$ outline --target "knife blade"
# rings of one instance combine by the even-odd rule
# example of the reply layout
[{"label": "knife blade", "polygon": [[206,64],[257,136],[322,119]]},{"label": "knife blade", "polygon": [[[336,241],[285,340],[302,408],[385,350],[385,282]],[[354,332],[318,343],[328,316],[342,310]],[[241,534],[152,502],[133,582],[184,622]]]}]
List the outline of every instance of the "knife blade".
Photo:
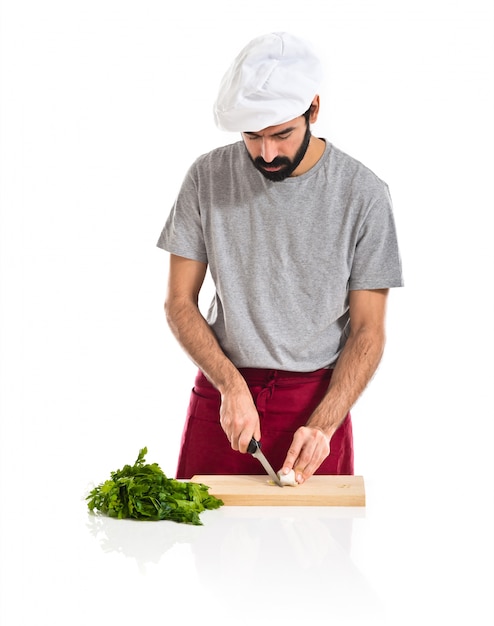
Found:
[{"label": "knife blade", "polygon": [[247,451],[254,457],[259,460],[262,465],[267,473],[274,482],[276,484],[281,487],[283,487],[282,483],[276,472],[275,472],[263,453],[260,448],[260,443],[254,438],[252,438],[249,444]]}]

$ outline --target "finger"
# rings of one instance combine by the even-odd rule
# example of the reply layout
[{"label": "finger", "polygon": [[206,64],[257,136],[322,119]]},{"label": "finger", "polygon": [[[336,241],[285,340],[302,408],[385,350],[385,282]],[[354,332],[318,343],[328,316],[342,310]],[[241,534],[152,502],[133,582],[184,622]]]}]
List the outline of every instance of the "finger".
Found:
[{"label": "finger", "polygon": [[309,459],[305,455],[307,451],[304,449],[298,461],[298,468],[299,470],[296,475],[297,482],[303,482],[309,478],[315,473],[322,463],[330,454],[330,449],[326,442],[319,442],[319,444],[314,446]]},{"label": "finger", "polygon": [[231,426],[230,426],[229,430],[225,431],[225,433],[231,446],[232,450],[238,450],[238,445],[239,437],[235,432]]},{"label": "finger", "polygon": [[240,450],[240,436],[235,434],[233,434],[230,442],[233,450],[238,451]]},{"label": "finger", "polygon": [[297,482],[301,484],[310,477],[317,467],[318,465],[313,463],[314,447],[307,443],[302,448],[299,456],[295,462],[295,477]]},{"label": "finger", "polygon": [[242,453],[246,453],[249,445],[252,438],[252,435],[248,434],[250,431],[243,430],[239,438],[239,443],[238,450]]},{"label": "finger", "polygon": [[294,467],[298,460],[301,448],[301,444],[298,443],[295,436],[288,451],[284,462],[281,470],[284,475],[288,474]]},{"label": "finger", "polygon": [[246,453],[252,438],[259,442],[261,438],[261,434],[259,422],[258,421],[252,432],[249,428],[244,429],[240,434],[239,439],[239,446],[238,448],[241,453]]}]

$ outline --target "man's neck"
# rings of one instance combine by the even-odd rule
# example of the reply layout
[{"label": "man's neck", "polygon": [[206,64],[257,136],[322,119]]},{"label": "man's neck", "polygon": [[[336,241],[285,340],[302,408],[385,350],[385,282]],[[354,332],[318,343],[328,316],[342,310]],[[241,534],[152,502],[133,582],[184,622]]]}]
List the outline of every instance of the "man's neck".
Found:
[{"label": "man's neck", "polygon": [[325,140],[312,136],[311,137],[305,156],[297,168],[291,175],[292,178],[304,174],[312,168],[321,158],[325,150]]}]

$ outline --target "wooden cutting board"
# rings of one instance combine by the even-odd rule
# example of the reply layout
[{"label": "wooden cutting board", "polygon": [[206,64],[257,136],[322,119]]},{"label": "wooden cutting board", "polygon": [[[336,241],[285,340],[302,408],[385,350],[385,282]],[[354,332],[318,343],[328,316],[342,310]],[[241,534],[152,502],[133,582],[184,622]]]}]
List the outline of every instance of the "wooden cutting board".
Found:
[{"label": "wooden cutting board", "polygon": [[323,475],[312,476],[306,483],[294,487],[286,486],[282,488],[276,485],[270,484],[268,477],[261,475],[197,475],[192,477],[191,481],[201,483],[209,487],[209,493],[224,501],[224,505],[258,506],[365,506],[365,490],[362,476]]}]

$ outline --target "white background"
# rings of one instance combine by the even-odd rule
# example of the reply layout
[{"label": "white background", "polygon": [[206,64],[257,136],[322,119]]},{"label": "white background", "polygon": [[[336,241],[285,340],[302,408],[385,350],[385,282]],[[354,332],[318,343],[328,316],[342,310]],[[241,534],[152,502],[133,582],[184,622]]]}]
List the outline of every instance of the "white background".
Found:
[{"label": "white background", "polygon": [[[148,460],[159,462],[166,474],[173,475],[186,405],[195,370],[172,338],[163,314],[167,257],[155,244],[187,167],[198,154],[238,138],[215,129],[211,109],[220,79],[238,50],[251,38],[272,30],[287,30],[311,40],[326,64],[320,118],[313,130],[370,167],[389,184],[395,207],[406,286],[390,293],[387,350],[377,375],[354,410],[356,473],[363,474],[380,512],[389,510],[388,522],[374,531],[386,547],[358,546],[364,557],[381,559],[398,547],[413,562],[412,536],[432,565],[424,568],[438,588],[436,617],[448,615],[448,602],[457,602],[451,616],[477,610],[476,625],[492,620],[493,436],[493,8],[489,1],[301,0],[181,2],[108,0],[4,0],[1,6],[0,388],[1,436],[2,582],[6,585],[25,533],[24,521],[53,513],[61,522],[67,501],[79,502],[88,483],[103,481],[111,470],[134,460],[140,447],[149,446]],[[376,574],[378,587],[392,580],[384,569]]]}]

